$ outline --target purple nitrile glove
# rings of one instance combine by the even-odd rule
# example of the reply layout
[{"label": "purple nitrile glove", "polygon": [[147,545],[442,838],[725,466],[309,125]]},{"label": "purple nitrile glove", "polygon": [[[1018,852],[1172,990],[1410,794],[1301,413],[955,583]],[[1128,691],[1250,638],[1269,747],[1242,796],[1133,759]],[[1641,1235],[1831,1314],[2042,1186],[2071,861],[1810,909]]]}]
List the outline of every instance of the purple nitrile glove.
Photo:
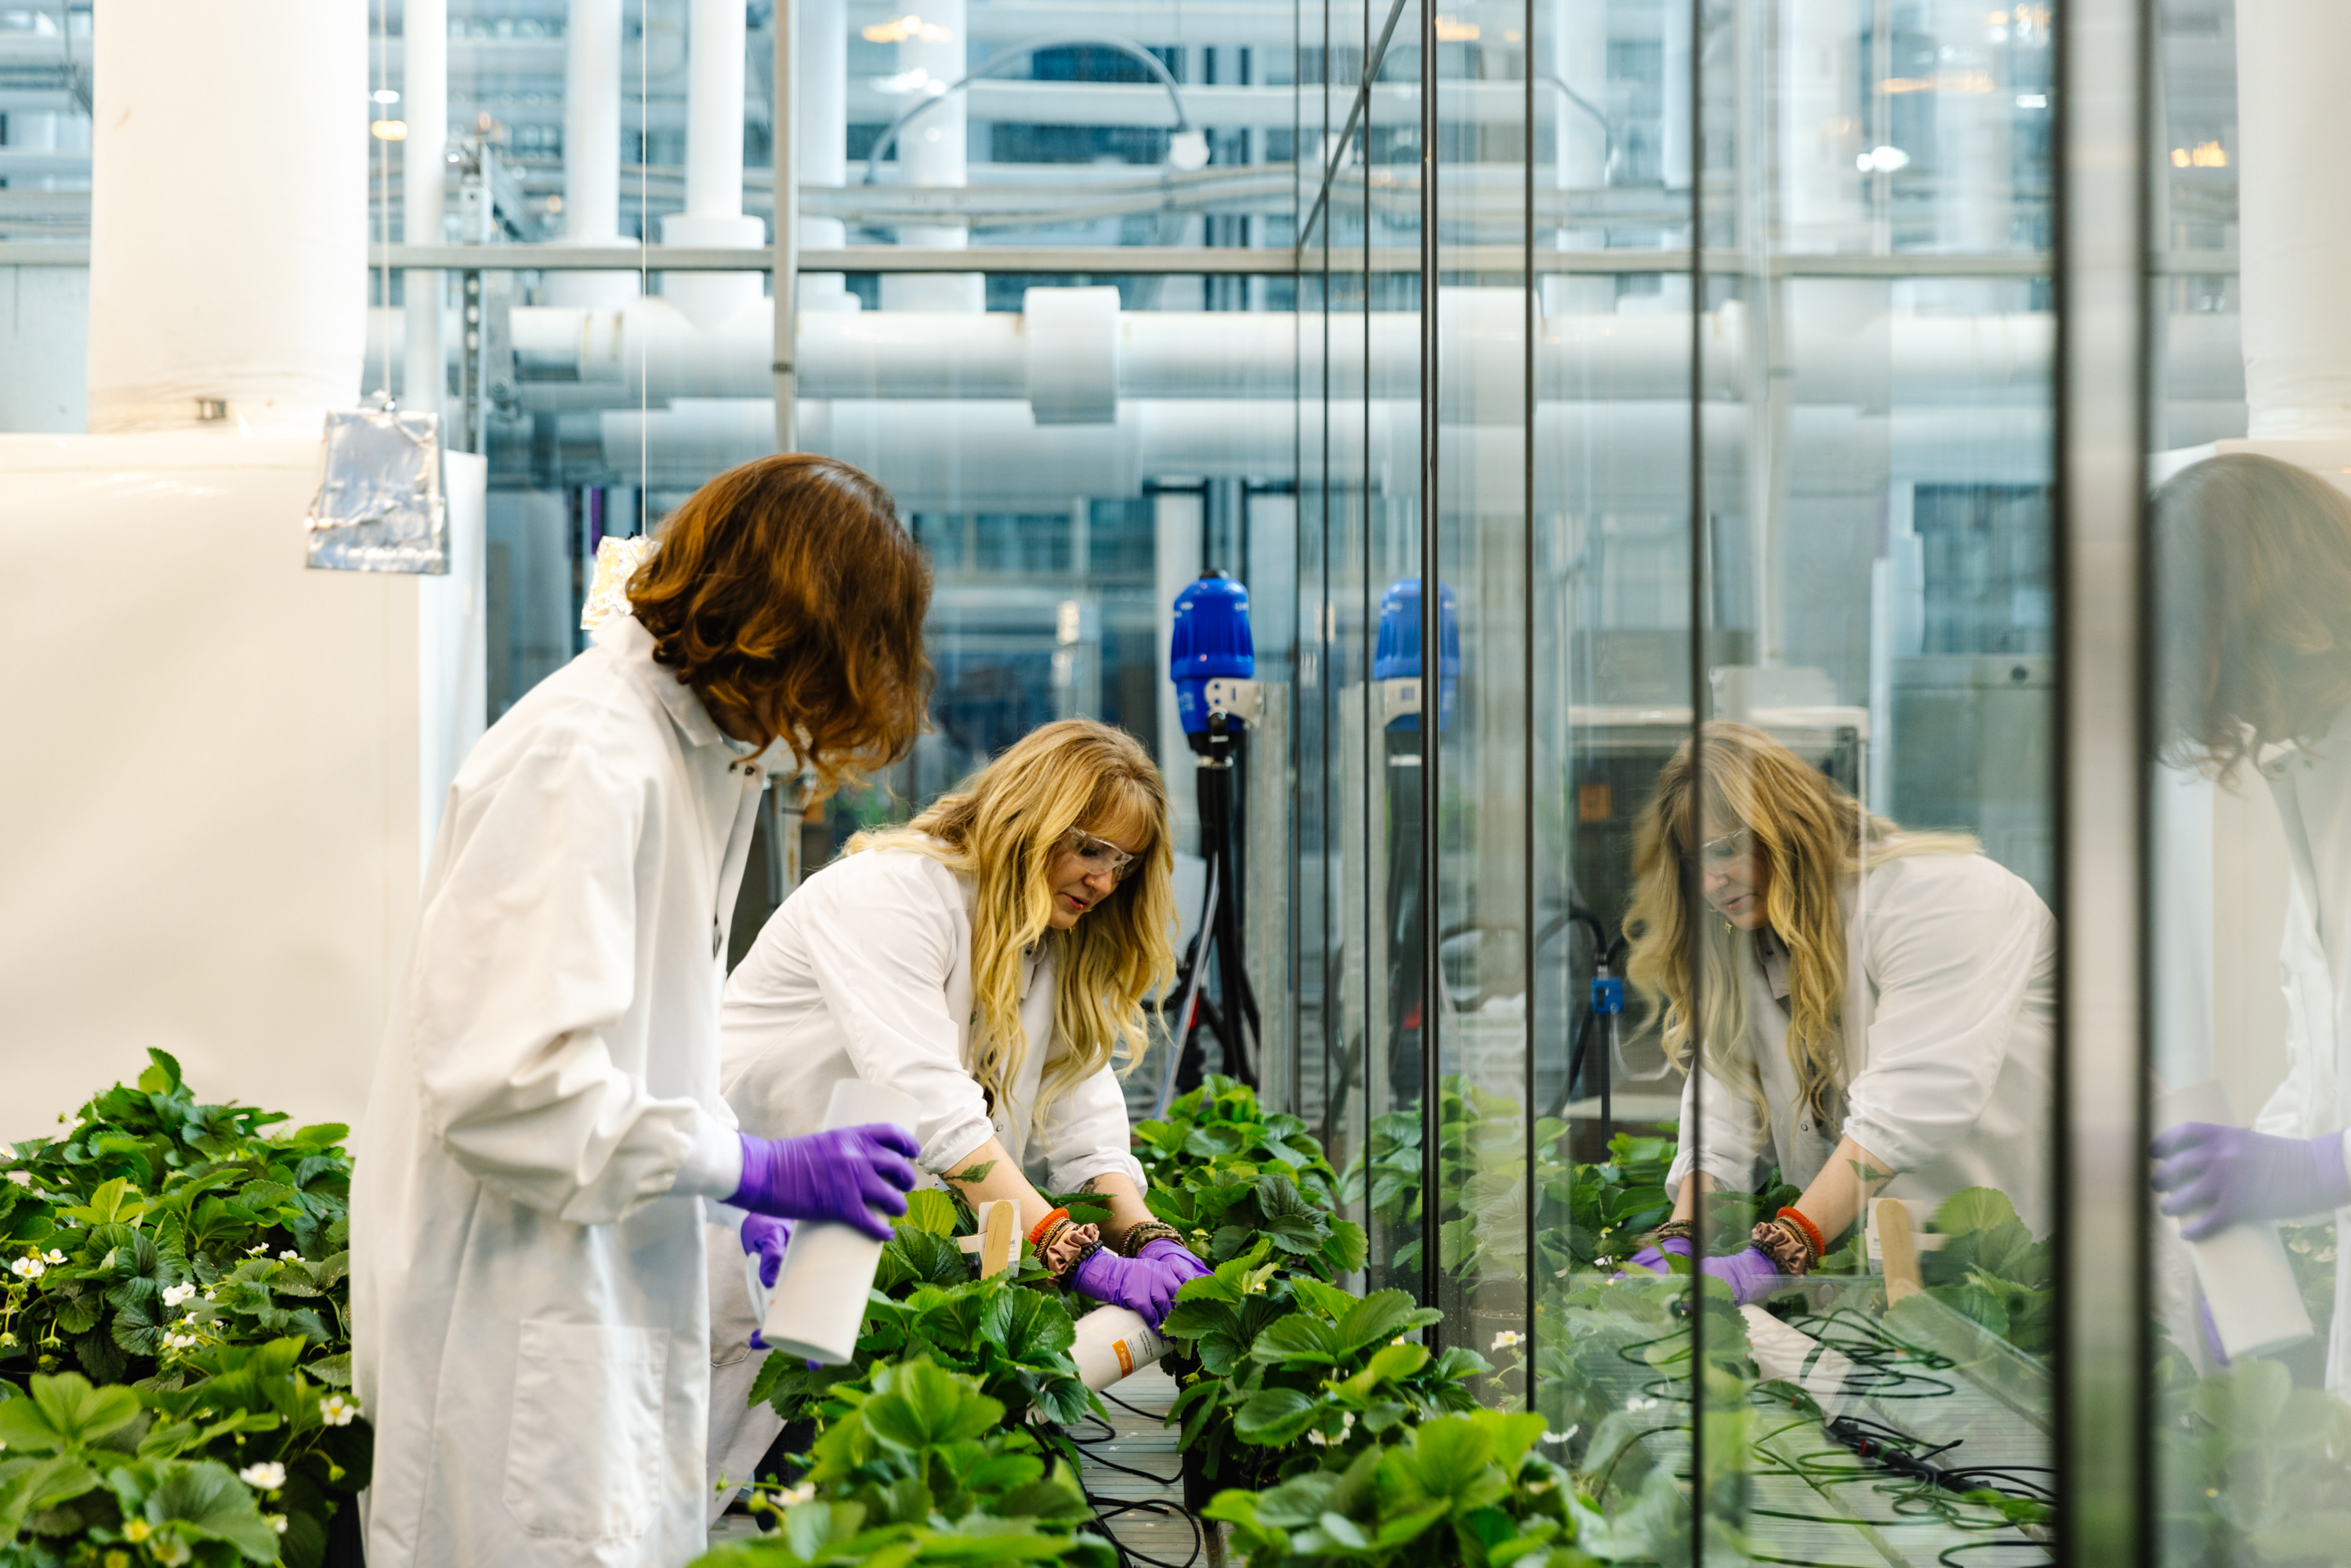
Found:
[{"label": "purple nitrile glove", "polygon": [[1667,1254],[1687,1260],[1693,1257],[1693,1249],[1687,1238],[1669,1237],[1656,1246],[1644,1248],[1627,1260],[1626,1270],[1616,1274],[1614,1279],[1619,1281],[1631,1277],[1631,1270],[1638,1269],[1654,1275],[1664,1275],[1670,1271],[1665,1260]]},{"label": "purple nitrile glove", "polygon": [[878,1240],[889,1240],[894,1231],[890,1218],[906,1212],[905,1192],[913,1188],[917,1176],[911,1161],[920,1148],[909,1133],[889,1123],[870,1124],[783,1140],[741,1134],[745,1166],[740,1187],[726,1201],[755,1212],[783,1218],[828,1220],[844,1223]]},{"label": "purple nitrile glove", "polygon": [[1200,1260],[1179,1244],[1165,1239],[1147,1244],[1139,1257],[1129,1260],[1105,1247],[1095,1251],[1073,1272],[1072,1282],[1080,1292],[1099,1301],[1123,1306],[1140,1314],[1155,1331],[1165,1319],[1182,1284],[1208,1271]]},{"label": "purple nitrile glove", "polygon": [[1735,1304],[1742,1306],[1757,1303],[1774,1292],[1784,1283],[1777,1263],[1760,1248],[1751,1246],[1738,1254],[1704,1260],[1699,1266],[1701,1271],[1729,1285]]},{"label": "purple nitrile glove", "polygon": [[746,1215],[738,1230],[745,1254],[759,1258],[759,1278],[764,1286],[772,1289],[776,1284],[784,1252],[793,1229],[790,1221],[752,1212]]},{"label": "purple nitrile glove", "polygon": [[2152,1142],[2151,1155],[2160,1162],[2153,1176],[2154,1190],[2169,1195],[2160,1207],[2163,1214],[2182,1218],[2181,1236],[2199,1241],[2242,1220],[2298,1218],[2351,1205],[2351,1175],[2345,1170],[2341,1131],[2309,1140],[2273,1136],[2234,1127],[2189,1122],[2165,1131]]}]

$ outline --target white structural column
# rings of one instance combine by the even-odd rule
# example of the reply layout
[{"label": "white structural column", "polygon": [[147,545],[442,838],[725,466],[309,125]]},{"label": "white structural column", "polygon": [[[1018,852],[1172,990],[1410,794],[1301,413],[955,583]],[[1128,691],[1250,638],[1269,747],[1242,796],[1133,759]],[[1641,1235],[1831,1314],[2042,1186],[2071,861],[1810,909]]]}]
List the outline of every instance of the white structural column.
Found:
[{"label": "white structural column", "polygon": [[2351,291],[2344,287],[2342,258],[2351,245],[2351,164],[2336,154],[2346,148],[2340,65],[2351,45],[2351,8],[2335,0],[2244,0],[2236,16],[2242,330],[2250,437],[2255,440],[2351,437]]},{"label": "white structural column", "polygon": [[[799,0],[798,78],[787,93],[798,140],[801,187],[840,188],[847,184],[847,18],[844,0]],[[857,309],[861,301],[847,290],[843,274],[802,274],[799,278],[799,301],[802,311],[835,312]],[[846,225],[839,218],[807,216],[802,209],[800,243],[803,247],[831,248],[846,245]]]},{"label": "white structural column", "polygon": [[[441,243],[446,173],[447,0],[404,0],[402,117],[407,128],[403,142],[402,237],[410,245]],[[405,353],[401,402],[414,411],[439,412],[445,391],[442,274],[436,270],[409,268],[404,277]]]},{"label": "white structural column", "polygon": [[[950,93],[900,131],[896,151],[905,183],[921,187],[962,187],[967,183],[968,94]],[[915,91],[937,94],[964,77],[969,57],[966,0],[925,0],[919,16],[908,17],[897,47],[901,76],[925,73]],[[882,299],[884,308],[976,312],[985,309],[985,277],[976,274],[893,275],[882,280]],[[962,249],[969,241],[966,225],[901,225],[898,242],[912,246]]]},{"label": "white structural column", "polygon": [[[685,211],[663,219],[663,239],[669,245],[755,249],[765,244],[765,225],[742,212],[746,16],[743,0],[690,0]],[[719,326],[756,302],[762,296],[760,273],[667,275],[663,290],[690,319],[705,328]]]},{"label": "white structural column", "polygon": [[366,319],[366,9],[303,0],[239,0],[233,26],[217,8],[167,0],[99,0],[95,37],[108,62],[96,79],[91,218],[89,426],[92,433],[210,428],[316,436],[327,407],[356,402]]},{"label": "white structural column", "polygon": [[[564,240],[580,246],[608,246],[619,243],[622,0],[569,0],[567,20],[564,117]],[[553,303],[566,305],[610,304],[638,292],[638,276],[632,272],[592,273],[557,272],[548,275],[547,295]]]},{"label": "white structural column", "polygon": [[1776,247],[1782,251],[1834,253],[1865,249],[1869,239],[1862,175],[1855,160],[1865,149],[1860,99],[1861,71],[1850,0],[1784,0],[1780,51],[1779,163],[1782,199]]}]

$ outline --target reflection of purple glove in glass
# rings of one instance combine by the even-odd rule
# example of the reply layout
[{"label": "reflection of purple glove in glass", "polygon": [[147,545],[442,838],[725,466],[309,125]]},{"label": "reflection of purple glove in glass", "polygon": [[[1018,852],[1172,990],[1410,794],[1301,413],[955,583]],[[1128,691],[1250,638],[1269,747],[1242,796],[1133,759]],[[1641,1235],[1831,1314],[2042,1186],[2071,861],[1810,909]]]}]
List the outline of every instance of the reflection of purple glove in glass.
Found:
[{"label": "reflection of purple glove in glass", "polygon": [[1123,1306],[1140,1314],[1155,1331],[1172,1308],[1176,1291],[1190,1280],[1209,1271],[1199,1260],[1177,1243],[1164,1239],[1148,1244],[1134,1260],[1123,1258],[1105,1246],[1092,1254],[1073,1272],[1072,1282],[1080,1292],[1099,1301]]},{"label": "reflection of purple glove in glass", "polygon": [[888,1123],[786,1139],[766,1139],[740,1134],[745,1162],[741,1186],[726,1201],[735,1206],[778,1218],[839,1221],[885,1242],[894,1232],[889,1218],[906,1212],[905,1192],[914,1187],[917,1176],[911,1161],[920,1149],[910,1134]]},{"label": "reflection of purple glove in glass", "polygon": [[2181,1235],[2198,1241],[2244,1219],[2300,1218],[2351,1204],[2351,1174],[2346,1174],[2343,1155],[2343,1132],[2308,1140],[2273,1136],[2238,1128],[2189,1122],[2168,1129],[2152,1141],[2151,1155],[2160,1162],[2152,1178],[2155,1190],[2168,1195],[2160,1212],[2182,1218]]},{"label": "reflection of purple glove in glass", "polygon": [[762,1285],[772,1289],[776,1283],[781,1261],[792,1228],[790,1221],[754,1213],[746,1215],[738,1230],[745,1254],[759,1258],[759,1276]]},{"label": "reflection of purple glove in glass", "polygon": [[1702,1272],[1724,1281],[1730,1287],[1735,1303],[1743,1306],[1758,1302],[1776,1291],[1784,1282],[1777,1263],[1759,1248],[1751,1246],[1738,1254],[1704,1260],[1699,1266]]},{"label": "reflection of purple glove in glass", "polygon": [[1694,1256],[1690,1241],[1686,1237],[1669,1237],[1656,1245],[1644,1248],[1627,1260],[1627,1269],[1614,1277],[1619,1281],[1628,1278],[1632,1270],[1640,1269],[1660,1276],[1670,1271],[1665,1260],[1667,1253],[1687,1260]]}]

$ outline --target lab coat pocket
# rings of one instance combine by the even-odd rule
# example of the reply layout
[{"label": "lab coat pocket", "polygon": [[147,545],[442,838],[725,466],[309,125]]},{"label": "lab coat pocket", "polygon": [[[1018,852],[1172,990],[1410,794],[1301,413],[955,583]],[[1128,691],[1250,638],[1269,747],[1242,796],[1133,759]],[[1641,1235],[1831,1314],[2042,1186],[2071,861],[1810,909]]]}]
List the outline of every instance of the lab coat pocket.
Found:
[{"label": "lab coat pocket", "polygon": [[664,1399],[670,1336],[659,1329],[535,1321],[521,1323],[514,1406],[503,1491],[505,1505],[533,1536],[627,1542],[644,1535],[658,1513],[661,1483],[669,1471],[665,1449]]}]

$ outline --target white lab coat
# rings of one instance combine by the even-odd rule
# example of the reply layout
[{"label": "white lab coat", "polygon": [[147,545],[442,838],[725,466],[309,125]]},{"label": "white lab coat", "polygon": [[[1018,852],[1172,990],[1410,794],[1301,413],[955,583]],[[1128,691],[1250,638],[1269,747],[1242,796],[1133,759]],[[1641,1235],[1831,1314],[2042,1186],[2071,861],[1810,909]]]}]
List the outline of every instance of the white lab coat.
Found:
[{"label": "white lab coat", "polygon": [[[1745,965],[1750,1039],[1762,1083],[1769,1122],[1747,1093],[1700,1072],[1685,1081],[1681,1145],[1668,1180],[1677,1185],[1694,1166],[1689,1129],[1700,1127],[1704,1169],[1727,1187],[1750,1191],[1771,1161],[1800,1189],[1819,1174],[1841,1135],[1849,1135],[1899,1174],[1876,1195],[1902,1198],[1920,1226],[1951,1193],[1976,1185],[2002,1190],[2036,1236],[2047,1233],[2053,1198],[2049,1186],[2056,960],[2054,919],[2027,883],[1982,855],[1917,854],[1883,862],[1847,890],[1847,985],[1842,1017],[1846,1108],[1843,1126],[1822,1126],[1799,1097],[1785,1046],[1786,1020],[1761,961]],[[1703,1123],[1691,1104],[1703,1077]]]},{"label": "white lab coat", "polygon": [[[796,1136],[820,1130],[834,1083],[854,1076],[900,1088],[919,1103],[919,1167],[934,1176],[956,1170],[992,1135],[1024,1166],[1033,1151],[1048,1163],[1050,1190],[1071,1191],[1099,1174],[1123,1173],[1142,1191],[1146,1178],[1132,1153],[1122,1082],[1107,1065],[1053,1102],[1040,1126],[1034,1116],[1044,1071],[1065,1049],[1054,1031],[1055,977],[1049,936],[1027,964],[1020,1015],[1029,1047],[1021,1069],[992,1108],[969,1071],[973,1024],[971,883],[926,853],[888,847],[841,858],[809,878],[771,918],[726,985],[722,1027],[724,1094],[745,1132],[767,1137]],[[738,1241],[714,1234],[710,1254],[713,1365],[710,1456],[714,1498],[719,1475],[742,1482],[781,1428],[770,1406],[747,1409],[745,1399],[764,1354],[747,1348],[752,1329]]]},{"label": "white lab coat", "polygon": [[[2286,1074],[2254,1122],[2255,1130],[2275,1135],[2311,1139],[2351,1125],[2351,708],[2346,708],[2314,747],[2288,744],[2263,747],[2256,761],[2276,803],[2288,851],[2291,878],[2281,953],[2281,979],[2286,1004]],[[2351,1400],[2351,1207],[2335,1211],[2336,1287],[2326,1372],[2330,1391]]]},{"label": "white lab coat", "polygon": [[702,1192],[726,1193],[740,1172],[737,1141],[718,1091],[718,1015],[725,933],[745,861],[762,772],[718,731],[695,693],[653,662],[651,634],[625,616],[600,626],[593,647],[531,691],[479,742],[455,780],[423,890],[420,925],[355,1153],[352,1234],[355,1383],[376,1435],[367,1552],[371,1568],[676,1568],[706,1548],[703,1496],[708,1352]]}]

